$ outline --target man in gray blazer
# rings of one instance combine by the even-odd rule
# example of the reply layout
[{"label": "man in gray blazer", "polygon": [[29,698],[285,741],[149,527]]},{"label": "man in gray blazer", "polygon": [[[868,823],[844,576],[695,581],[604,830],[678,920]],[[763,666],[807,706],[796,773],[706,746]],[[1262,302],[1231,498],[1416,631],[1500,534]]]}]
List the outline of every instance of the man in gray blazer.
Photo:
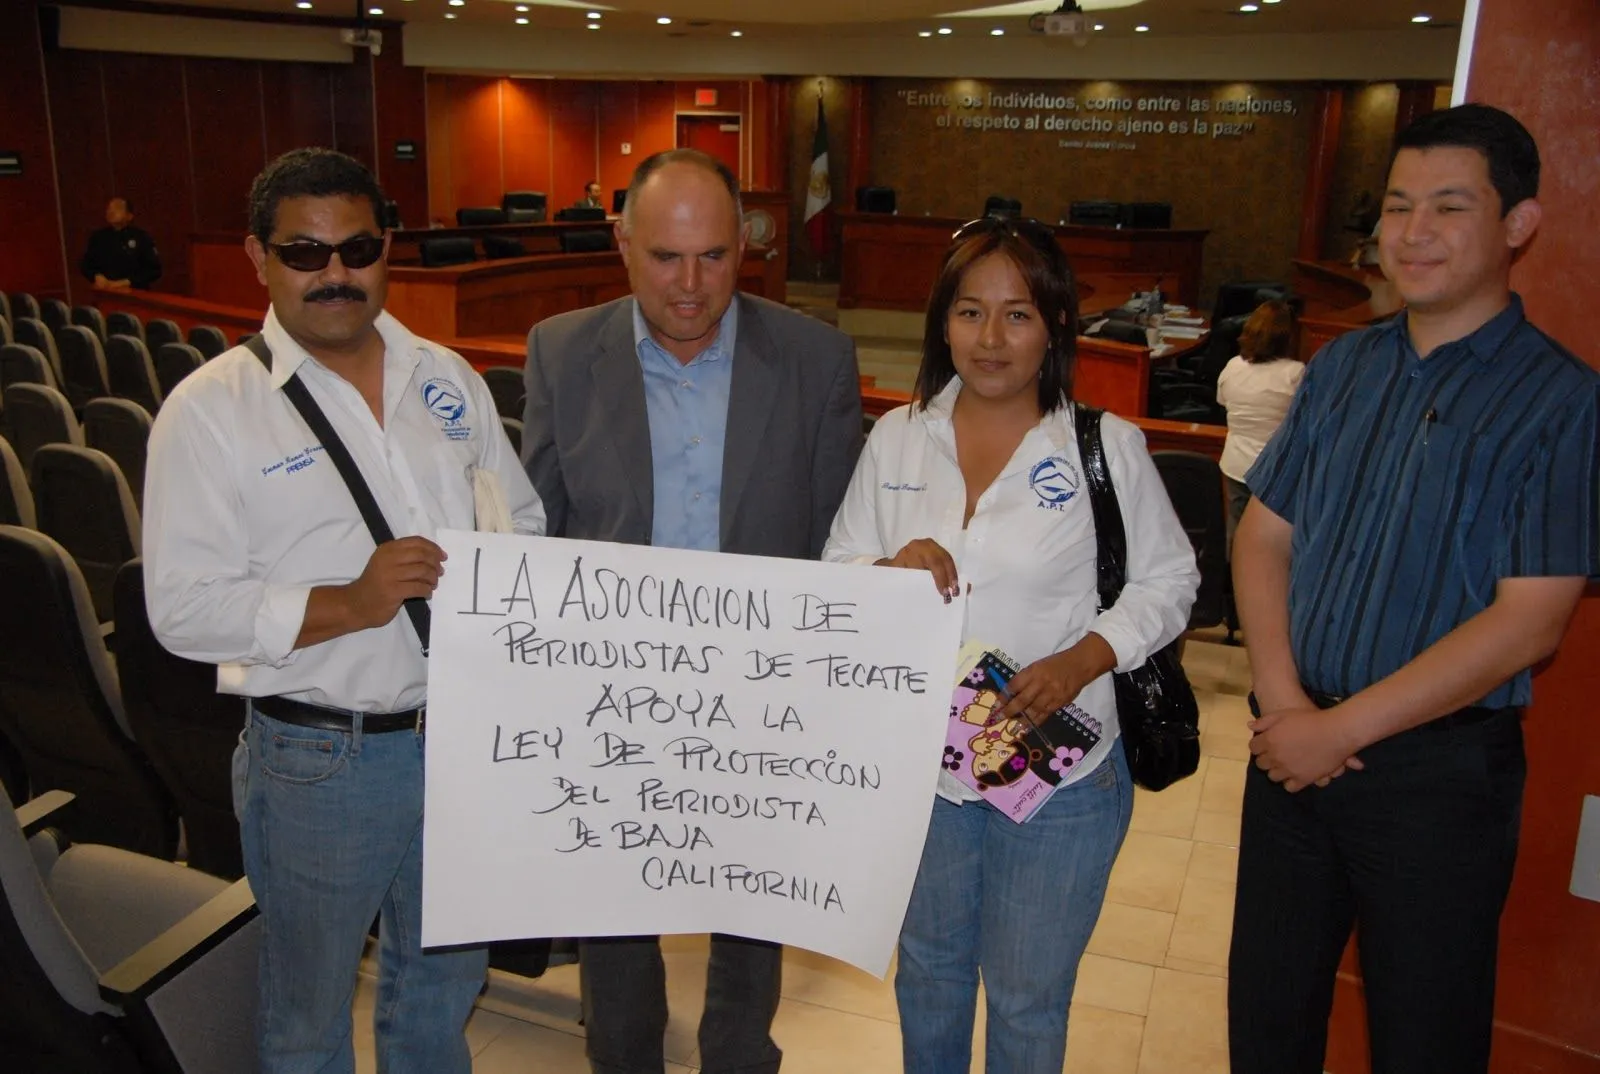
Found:
[{"label": "man in gray blazer", "polygon": [[[719,162],[696,150],[657,153],[640,164],[631,182],[616,233],[633,295],[542,321],[529,334],[522,462],[545,507],[551,536],[805,559],[818,557],[853,470],[863,435],[854,343],[839,331],[774,303],[735,291],[746,242],[736,178]],[[663,1074],[667,1004],[658,936],[585,939],[580,950],[589,1057],[594,1074]],[[764,941],[714,935],[699,1040],[704,1074],[776,1074],[782,1057],[769,1032],[781,989],[781,947]]]}]

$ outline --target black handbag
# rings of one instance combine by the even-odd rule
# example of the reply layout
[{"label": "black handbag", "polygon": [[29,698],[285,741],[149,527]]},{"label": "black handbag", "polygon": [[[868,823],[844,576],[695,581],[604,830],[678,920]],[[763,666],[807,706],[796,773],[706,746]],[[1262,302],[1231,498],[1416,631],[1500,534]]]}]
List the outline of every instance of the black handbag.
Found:
[{"label": "black handbag", "polygon": [[[1126,673],[1113,673],[1117,711],[1130,772],[1136,784],[1156,792],[1197,771],[1200,754],[1197,705],[1193,690],[1179,661],[1176,640],[1152,654],[1144,664]],[[1127,546],[1123,521],[1105,453],[1101,430],[1102,411],[1074,403],[1076,432],[1096,530],[1099,607],[1102,611],[1114,605],[1126,582]]]}]

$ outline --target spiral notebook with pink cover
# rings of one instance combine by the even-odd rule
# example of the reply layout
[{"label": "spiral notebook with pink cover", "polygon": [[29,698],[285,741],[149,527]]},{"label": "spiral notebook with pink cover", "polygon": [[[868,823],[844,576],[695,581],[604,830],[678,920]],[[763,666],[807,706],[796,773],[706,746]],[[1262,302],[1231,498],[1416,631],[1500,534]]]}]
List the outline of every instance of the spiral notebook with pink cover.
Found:
[{"label": "spiral notebook with pink cover", "polygon": [[942,766],[1018,824],[1027,820],[1103,737],[1100,723],[1072,702],[1055,711],[1037,728],[1021,717],[998,721],[993,714],[1004,706],[1009,682],[1020,668],[1000,650],[971,644],[962,651],[960,676],[953,693]]}]

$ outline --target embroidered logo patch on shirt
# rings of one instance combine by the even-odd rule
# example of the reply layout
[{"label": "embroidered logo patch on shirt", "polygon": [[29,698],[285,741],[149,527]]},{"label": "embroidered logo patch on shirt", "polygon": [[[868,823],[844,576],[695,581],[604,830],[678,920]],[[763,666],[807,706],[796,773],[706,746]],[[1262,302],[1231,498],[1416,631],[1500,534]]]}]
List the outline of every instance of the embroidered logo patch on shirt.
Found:
[{"label": "embroidered logo patch on shirt", "polygon": [[452,440],[463,440],[471,437],[471,427],[465,424],[467,406],[464,392],[451,381],[439,377],[423,383],[421,390],[422,400],[429,411],[439,422],[446,436]]},{"label": "embroidered logo patch on shirt", "polygon": [[1055,510],[1062,510],[1066,504],[1076,496],[1081,482],[1077,469],[1071,461],[1061,456],[1050,456],[1037,463],[1030,472],[1029,485],[1041,501],[1041,506]]}]

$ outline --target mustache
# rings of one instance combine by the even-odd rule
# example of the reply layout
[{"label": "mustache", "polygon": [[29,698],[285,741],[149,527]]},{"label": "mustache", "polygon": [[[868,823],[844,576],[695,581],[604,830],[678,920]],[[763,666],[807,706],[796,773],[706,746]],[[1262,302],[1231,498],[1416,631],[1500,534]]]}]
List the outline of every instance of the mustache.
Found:
[{"label": "mustache", "polygon": [[360,288],[352,285],[331,285],[326,287],[316,289],[306,294],[303,301],[308,302],[324,302],[346,300],[358,302],[367,302],[368,294]]}]

